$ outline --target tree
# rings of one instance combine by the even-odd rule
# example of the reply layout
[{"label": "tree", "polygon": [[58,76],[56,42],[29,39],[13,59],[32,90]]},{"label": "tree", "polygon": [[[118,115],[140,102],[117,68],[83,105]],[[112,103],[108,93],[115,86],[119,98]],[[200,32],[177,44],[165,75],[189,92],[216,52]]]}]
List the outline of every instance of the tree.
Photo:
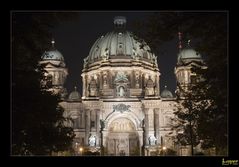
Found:
[{"label": "tree", "polygon": [[[195,71],[206,78],[206,79],[194,86],[195,97],[196,96],[200,97],[201,101],[200,106],[201,108],[199,113],[198,126],[197,130],[199,137],[202,141],[202,148],[206,149],[214,147],[216,148],[216,155],[227,155],[227,133],[228,135],[227,129],[228,125],[227,118],[228,111],[227,110],[227,97],[223,94],[221,94],[220,89],[221,86],[219,86],[222,78],[214,79],[208,77],[208,73],[210,73],[211,69],[206,70],[202,71],[196,68],[197,69],[192,69]],[[227,94],[226,90],[221,89],[223,93]],[[218,84],[217,86],[213,86],[213,84]],[[218,81],[213,80],[215,79]]]},{"label": "tree", "polygon": [[179,85],[178,84],[179,92],[177,95],[177,106],[178,110],[173,113],[177,116],[176,117],[172,119],[174,123],[173,126],[173,131],[174,129],[177,133],[176,137],[177,139],[177,143],[184,146],[190,145],[191,149],[191,155],[194,155],[194,147],[198,145],[199,143],[199,138],[197,132],[197,127],[198,123],[197,121],[199,116],[199,112],[198,107],[192,89],[189,85],[186,90]]},{"label": "tree", "polygon": [[186,38],[191,39],[195,41],[195,49],[203,56],[208,67],[207,70],[193,69],[196,73],[201,75],[206,80],[196,87],[194,87],[194,96],[201,96],[205,100],[200,104],[201,111],[199,115],[197,129],[198,136],[203,142],[203,147],[208,148],[216,146],[216,153],[224,155],[227,154],[228,122],[228,98],[227,82],[228,78],[227,71],[228,61],[227,49],[228,43],[228,13],[223,11],[222,12],[218,11],[219,12],[168,12],[154,13],[152,17],[145,22],[138,24],[138,35],[144,39],[145,39],[154,52],[159,53],[158,49],[161,43],[174,39],[179,30],[183,33]]},{"label": "tree", "polygon": [[11,73],[12,85],[11,93],[12,97],[12,104],[11,121],[12,125],[11,130],[11,139],[12,155],[49,155],[53,152],[66,150],[70,148],[72,140],[74,136],[73,129],[64,125],[64,121],[68,121],[63,116],[64,109],[59,106],[60,98],[58,95],[53,95],[49,92],[40,88],[40,81],[44,78],[43,76],[44,70],[38,64],[41,54],[47,49],[47,45],[51,38],[51,30],[63,20],[73,17],[73,14],[57,13],[46,13],[12,12],[12,36],[11,40],[12,46],[12,55],[11,59],[12,63],[12,69]]}]

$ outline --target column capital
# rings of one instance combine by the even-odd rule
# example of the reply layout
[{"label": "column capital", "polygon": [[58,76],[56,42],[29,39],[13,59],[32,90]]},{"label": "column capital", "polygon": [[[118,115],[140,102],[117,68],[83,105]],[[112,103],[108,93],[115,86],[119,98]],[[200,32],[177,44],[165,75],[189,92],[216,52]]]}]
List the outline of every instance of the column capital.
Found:
[{"label": "column capital", "polygon": [[159,114],[160,109],[158,108],[154,108],[154,112],[155,114]]},{"label": "column capital", "polygon": [[89,113],[93,110],[87,109],[83,110],[85,111],[85,114],[91,114]]},{"label": "column capital", "polygon": [[149,114],[149,108],[144,108],[144,110],[145,114]]}]

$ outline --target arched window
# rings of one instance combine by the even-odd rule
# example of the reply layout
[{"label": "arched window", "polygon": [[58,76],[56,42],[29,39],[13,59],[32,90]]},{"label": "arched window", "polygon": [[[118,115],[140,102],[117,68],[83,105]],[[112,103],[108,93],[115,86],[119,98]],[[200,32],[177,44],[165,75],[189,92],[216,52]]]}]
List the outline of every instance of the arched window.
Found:
[{"label": "arched window", "polygon": [[119,89],[119,96],[121,97],[125,96],[125,91],[123,86],[120,86]]},{"label": "arched window", "polygon": [[83,122],[82,115],[84,114],[80,113],[79,118],[80,128],[83,128]]},{"label": "arched window", "polygon": [[195,75],[191,75],[190,80],[190,81],[192,84],[196,84],[197,80],[195,79],[197,79]]},{"label": "arched window", "polygon": [[123,43],[120,42],[118,46],[118,54],[123,54]]},{"label": "arched window", "polygon": [[79,127],[79,119],[77,118],[75,119],[73,119],[73,127],[74,129],[78,129]]},{"label": "arched window", "polygon": [[47,88],[51,88],[52,86],[52,81],[53,77],[50,73],[48,76],[47,74],[46,81],[46,86]]}]

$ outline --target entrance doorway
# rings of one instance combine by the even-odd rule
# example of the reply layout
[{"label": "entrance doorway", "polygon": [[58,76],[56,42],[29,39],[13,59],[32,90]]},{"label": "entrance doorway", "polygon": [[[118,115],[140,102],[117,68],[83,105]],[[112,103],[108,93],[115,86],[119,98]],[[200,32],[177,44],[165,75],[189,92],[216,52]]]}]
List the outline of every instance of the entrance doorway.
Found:
[{"label": "entrance doorway", "polygon": [[107,151],[109,155],[116,155],[123,156],[138,155],[139,153],[139,141],[137,132],[135,127],[131,120],[130,120],[126,118],[120,118],[115,120],[110,124],[109,129],[109,131],[107,139]]}]

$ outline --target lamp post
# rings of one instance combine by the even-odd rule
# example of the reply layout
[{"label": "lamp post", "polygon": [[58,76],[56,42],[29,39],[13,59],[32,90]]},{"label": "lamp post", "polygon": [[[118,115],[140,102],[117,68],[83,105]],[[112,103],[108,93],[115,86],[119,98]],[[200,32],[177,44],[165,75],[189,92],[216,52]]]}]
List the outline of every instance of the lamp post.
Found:
[{"label": "lamp post", "polygon": [[80,146],[79,151],[81,156],[82,156],[83,148],[81,147]]},{"label": "lamp post", "polygon": [[77,141],[75,144],[75,155],[77,155],[78,143]]},{"label": "lamp post", "polygon": [[167,149],[164,145],[162,149],[163,149],[163,154],[165,157],[166,153],[166,149]]}]

